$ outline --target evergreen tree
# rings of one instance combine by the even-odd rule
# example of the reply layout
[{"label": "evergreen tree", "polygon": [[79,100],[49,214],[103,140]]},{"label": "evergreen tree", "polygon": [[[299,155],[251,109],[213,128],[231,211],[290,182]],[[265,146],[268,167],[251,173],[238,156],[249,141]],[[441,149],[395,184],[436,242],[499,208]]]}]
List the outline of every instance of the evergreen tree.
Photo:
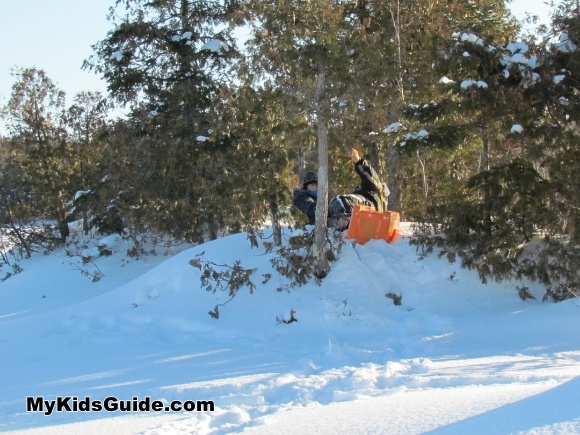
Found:
[{"label": "evergreen tree", "polygon": [[319,185],[316,211],[317,215],[314,246],[315,272],[320,279],[328,274],[329,264],[326,254],[327,232],[329,155],[328,131],[331,120],[331,101],[335,94],[335,88],[346,79],[345,61],[348,57],[343,31],[344,27],[343,8],[340,4],[326,0],[303,2],[284,2],[278,1],[266,2],[250,0],[246,2],[247,21],[253,28],[254,37],[250,44],[251,53],[255,67],[260,69],[259,79],[272,83],[272,88],[281,88],[283,97],[295,99],[312,120],[316,133],[318,149],[318,181]]},{"label": "evergreen tree", "polygon": [[106,119],[108,106],[100,93],[82,92],[75,96],[73,105],[68,108],[66,112],[65,124],[69,133],[68,137],[71,144],[71,160],[73,175],[71,182],[72,186],[76,191],[73,203],[73,215],[80,211],[82,215],[84,233],[88,233],[91,223],[89,219],[89,213],[94,206],[98,196],[97,188],[100,184],[103,176],[102,171],[103,156],[106,142],[101,138],[106,129]]},{"label": "evergreen tree", "polygon": [[70,186],[71,172],[69,146],[64,125],[64,94],[48,77],[44,71],[33,68],[15,69],[13,74],[17,79],[12,89],[11,97],[4,111],[9,133],[11,134],[12,164],[21,165],[19,184],[25,186],[30,196],[26,201],[33,211],[26,217],[43,219],[48,223],[54,221],[58,230],[60,243],[64,243],[69,234],[68,219],[68,202],[70,198]]},{"label": "evergreen tree", "polygon": [[280,90],[273,89],[268,85],[256,88],[245,83],[228,92],[223,92],[220,106],[216,108],[220,118],[216,122],[218,134],[223,134],[231,143],[221,155],[220,165],[227,168],[227,176],[221,177],[218,188],[227,193],[222,204],[229,210],[231,220],[237,220],[247,230],[251,231],[261,227],[264,222],[264,209],[268,210],[273,228],[274,245],[281,245],[281,227],[283,218],[288,221],[289,216],[285,206],[291,202],[290,194],[295,183],[293,160],[295,150],[300,146],[301,138],[300,131],[309,131],[303,115],[291,116],[298,111],[293,106],[294,100],[282,97]]},{"label": "evergreen tree", "polygon": [[[542,281],[552,293],[563,285],[568,290],[571,282],[577,282],[578,267],[572,265],[579,256],[576,251],[553,241],[560,238],[565,197],[571,198],[569,184],[559,183],[562,163],[572,149],[568,147],[565,158],[560,150],[575,129],[573,124],[566,122],[561,98],[554,95],[555,84],[553,67],[558,61],[543,53],[542,46],[496,38],[472,32],[458,33],[441,71],[441,97],[439,102],[410,106],[407,113],[412,121],[421,120],[425,130],[402,138],[400,145],[409,151],[427,146],[452,147],[455,153],[459,149],[473,150],[474,145],[480,149],[480,159],[471,161],[477,164],[454,183],[455,189],[436,207],[431,207],[431,218],[444,233],[444,237],[428,238],[444,246],[451,259],[461,255],[464,266],[477,269],[483,281],[491,277],[499,280],[524,275]],[[530,258],[524,246],[543,232],[547,243]],[[558,170],[552,163],[555,156],[558,161]],[[566,177],[570,174],[563,165]]]},{"label": "evergreen tree", "polygon": [[[211,137],[212,127],[210,123],[212,104],[227,78],[228,60],[236,55],[233,43],[222,25],[233,6],[232,2],[212,1],[168,0],[151,2],[143,0],[119,0],[111,11],[111,18],[115,26],[102,41],[94,45],[95,55],[84,65],[103,75],[113,98],[120,103],[130,103],[131,111],[125,138],[133,144],[134,150],[129,154],[136,172],[132,174],[133,200],[139,203],[143,214],[159,228],[194,241],[201,241],[208,230],[211,237],[216,237],[218,228],[224,225],[226,210],[219,206],[221,198],[211,195],[217,179],[222,175],[221,168],[214,170],[212,154],[217,145]],[[118,19],[115,14],[123,4],[126,14]]]}]

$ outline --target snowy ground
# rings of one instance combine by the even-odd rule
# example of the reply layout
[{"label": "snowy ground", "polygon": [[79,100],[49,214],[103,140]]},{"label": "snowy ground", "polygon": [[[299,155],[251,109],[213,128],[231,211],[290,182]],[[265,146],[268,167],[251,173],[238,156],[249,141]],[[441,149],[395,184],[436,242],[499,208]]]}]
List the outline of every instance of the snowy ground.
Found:
[{"label": "snowy ground", "polygon": [[[475,274],[433,256],[420,261],[405,237],[392,246],[378,240],[355,248],[349,242],[322,285],[313,284],[277,292],[288,282],[273,271],[263,248],[252,249],[244,234],[227,237],[168,257],[148,255],[138,260],[126,258],[126,242],[112,236],[104,240],[113,255],[99,258],[97,249],[88,247],[81,253],[95,257],[84,265],[79,256],[37,254],[31,259],[18,262],[24,271],[0,283],[0,430],[24,434],[123,433],[165,434],[170,433],[220,434],[240,432],[252,434],[307,433],[459,434],[554,433],[580,433],[580,301],[570,300],[559,304],[541,303],[544,289],[529,285],[538,300],[521,301],[514,282],[482,285]],[[133,398],[170,401],[213,400],[215,411],[127,413],[89,412],[26,412],[28,396],[53,400],[63,397],[104,401],[108,397],[129,401]],[[224,292],[209,293],[200,287],[199,272],[188,263],[201,251],[209,261],[231,264],[241,258],[243,268],[257,268],[253,275],[257,287],[252,295],[246,288],[220,310],[219,320],[207,313],[228,298]],[[395,306],[386,293],[402,294],[402,306]],[[289,318],[292,309],[298,321],[287,324],[275,321]],[[97,283],[90,280],[96,271],[104,275]],[[274,275],[266,284],[261,283],[266,272]]]}]

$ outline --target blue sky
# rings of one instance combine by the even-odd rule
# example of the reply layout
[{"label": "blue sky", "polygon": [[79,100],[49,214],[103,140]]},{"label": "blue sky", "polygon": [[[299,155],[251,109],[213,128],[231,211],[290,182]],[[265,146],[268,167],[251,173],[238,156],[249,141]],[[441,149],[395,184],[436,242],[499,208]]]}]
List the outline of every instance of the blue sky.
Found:
[{"label": "blue sky", "polygon": [[[106,91],[106,86],[95,74],[81,70],[81,65],[92,53],[91,45],[102,39],[111,28],[111,23],[106,20],[109,7],[114,4],[114,0],[0,0],[0,107],[8,102],[14,78],[9,74],[12,67],[35,67],[45,70],[48,75],[67,95],[67,104],[71,104],[73,96],[80,91]],[[511,6],[516,18],[523,18],[526,12],[542,15],[547,20],[548,9],[543,0],[514,0]]]},{"label": "blue sky", "polygon": [[92,54],[91,46],[105,36],[111,25],[106,19],[109,7],[114,4],[113,0],[0,0],[0,105],[7,104],[14,79],[9,72],[15,65],[19,67],[35,67],[45,70],[49,78],[67,93],[67,103],[71,104],[74,94],[81,91],[105,91],[106,87],[95,74],[81,70],[82,62]]}]

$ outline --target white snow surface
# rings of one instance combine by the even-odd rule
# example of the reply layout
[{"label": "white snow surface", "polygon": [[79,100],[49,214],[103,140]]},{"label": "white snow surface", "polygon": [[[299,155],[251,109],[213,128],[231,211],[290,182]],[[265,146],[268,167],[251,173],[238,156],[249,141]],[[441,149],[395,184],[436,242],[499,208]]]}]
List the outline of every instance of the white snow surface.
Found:
[{"label": "white snow surface", "polygon": [[[251,248],[246,234],[237,234],[166,256],[146,255],[137,260],[126,257],[123,238],[109,237],[94,244],[108,246],[113,254],[87,263],[61,252],[18,261],[23,271],[0,283],[0,328],[1,346],[0,431],[22,434],[84,434],[88,433],[141,434],[311,433],[452,434],[533,434],[580,433],[580,304],[577,298],[556,304],[540,302],[545,289],[530,283],[509,282],[481,284],[477,275],[433,254],[421,260],[405,236],[393,245],[379,240],[355,246],[348,242],[323,283],[287,288],[287,281],[273,270],[263,246]],[[123,400],[213,400],[215,411],[127,413],[87,412],[26,412],[26,397],[42,397],[48,401],[65,396],[102,401],[111,396]],[[256,269],[252,276],[257,289],[252,294],[243,287],[232,301],[221,307],[219,320],[207,313],[228,300],[227,292],[209,293],[200,286],[200,272],[188,262],[203,251],[205,259],[221,264],[241,260],[242,267]],[[79,273],[80,267],[99,269],[104,276],[96,283]],[[522,301],[515,290],[526,284],[538,299]],[[402,305],[396,306],[386,293],[402,294]],[[265,284],[263,274],[273,274]]]}]

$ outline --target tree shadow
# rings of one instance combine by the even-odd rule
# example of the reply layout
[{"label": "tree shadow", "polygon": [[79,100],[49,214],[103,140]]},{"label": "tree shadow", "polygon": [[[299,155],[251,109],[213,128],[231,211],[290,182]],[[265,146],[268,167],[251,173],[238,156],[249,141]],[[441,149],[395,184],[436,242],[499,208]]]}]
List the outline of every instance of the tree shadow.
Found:
[{"label": "tree shadow", "polygon": [[429,432],[429,434],[487,434],[497,434],[516,433],[542,427],[576,420],[580,427],[580,376],[544,392],[527,398],[448,425],[439,428]]}]

